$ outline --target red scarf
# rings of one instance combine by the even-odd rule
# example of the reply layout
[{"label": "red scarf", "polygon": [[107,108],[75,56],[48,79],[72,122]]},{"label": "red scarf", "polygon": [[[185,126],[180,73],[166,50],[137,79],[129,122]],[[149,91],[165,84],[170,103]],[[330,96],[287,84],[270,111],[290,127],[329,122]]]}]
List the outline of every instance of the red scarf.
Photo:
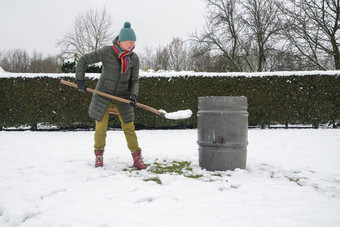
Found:
[{"label": "red scarf", "polygon": [[121,74],[124,74],[128,69],[129,68],[130,56],[132,53],[132,51],[122,51],[118,45],[116,44],[114,44],[113,47],[114,52],[118,55],[118,57],[121,61]]}]

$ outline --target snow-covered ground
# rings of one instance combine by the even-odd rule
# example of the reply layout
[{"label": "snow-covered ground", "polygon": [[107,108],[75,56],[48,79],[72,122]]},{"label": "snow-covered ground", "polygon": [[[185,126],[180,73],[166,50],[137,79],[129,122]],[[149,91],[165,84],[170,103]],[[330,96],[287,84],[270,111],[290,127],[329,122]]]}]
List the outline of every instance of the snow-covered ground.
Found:
[{"label": "snow-covered ground", "polygon": [[[135,171],[130,169],[132,159],[126,147],[124,136],[121,131],[108,131],[107,146],[104,158],[104,168],[94,168],[93,141],[93,132],[84,131],[74,132],[12,132],[0,131],[0,138],[0,226],[83,226],[134,226],[160,226],[164,227],[183,226],[207,227],[248,226],[270,227],[277,226],[301,227],[322,226],[333,227],[340,225],[340,130],[336,129],[256,130],[249,130],[249,139],[247,168],[233,171],[210,172],[200,169],[198,164],[197,137],[197,130],[142,130],[137,132],[146,163],[191,162],[189,174],[202,176],[197,178],[190,178],[173,173],[157,174],[149,170]],[[161,184],[144,179],[156,178],[160,180]]]}]

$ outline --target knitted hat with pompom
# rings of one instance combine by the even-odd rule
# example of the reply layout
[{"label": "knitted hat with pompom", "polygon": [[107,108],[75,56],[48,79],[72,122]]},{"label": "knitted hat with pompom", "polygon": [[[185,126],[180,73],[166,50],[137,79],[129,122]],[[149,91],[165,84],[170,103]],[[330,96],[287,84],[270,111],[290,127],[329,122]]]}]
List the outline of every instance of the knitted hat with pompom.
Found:
[{"label": "knitted hat with pompom", "polygon": [[133,29],[131,28],[131,24],[129,22],[125,22],[124,25],[124,26],[120,31],[119,35],[119,39],[120,43],[122,41],[136,41],[136,36]]}]

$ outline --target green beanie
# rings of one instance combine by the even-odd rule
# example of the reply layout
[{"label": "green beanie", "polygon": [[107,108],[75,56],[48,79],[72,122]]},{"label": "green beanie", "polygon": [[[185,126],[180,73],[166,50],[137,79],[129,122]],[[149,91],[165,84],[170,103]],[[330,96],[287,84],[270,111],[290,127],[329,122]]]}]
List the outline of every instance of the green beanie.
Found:
[{"label": "green beanie", "polygon": [[133,29],[131,28],[131,24],[129,22],[125,22],[124,24],[124,28],[121,29],[119,35],[119,41],[136,41],[136,36]]}]

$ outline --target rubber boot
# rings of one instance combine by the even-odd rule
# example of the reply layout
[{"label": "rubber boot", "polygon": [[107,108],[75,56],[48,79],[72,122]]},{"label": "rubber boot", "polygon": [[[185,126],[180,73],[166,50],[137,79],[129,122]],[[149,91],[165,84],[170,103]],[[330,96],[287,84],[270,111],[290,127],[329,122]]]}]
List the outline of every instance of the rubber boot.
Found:
[{"label": "rubber boot", "polygon": [[103,167],[103,152],[105,151],[101,150],[98,150],[94,152],[96,157],[95,162],[95,168],[99,167]]},{"label": "rubber boot", "polygon": [[140,170],[145,169],[147,168],[144,163],[142,157],[140,149],[139,151],[133,152],[132,153],[134,164],[133,162],[133,167],[134,167]]}]

